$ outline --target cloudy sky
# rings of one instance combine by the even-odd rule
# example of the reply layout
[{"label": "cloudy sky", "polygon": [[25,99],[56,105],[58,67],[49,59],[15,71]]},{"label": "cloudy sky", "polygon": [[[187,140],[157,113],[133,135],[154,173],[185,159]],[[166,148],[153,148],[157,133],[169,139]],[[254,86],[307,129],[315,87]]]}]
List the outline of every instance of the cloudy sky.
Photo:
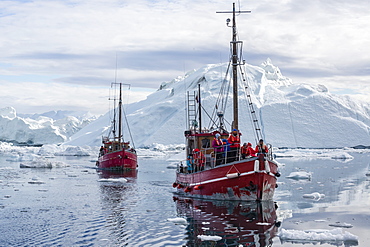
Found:
[{"label": "cloudy sky", "polygon": [[[147,94],[156,90],[163,81],[168,81],[188,71],[212,63],[227,62],[231,30],[225,24],[225,20],[231,16],[227,14],[216,14],[216,11],[227,11],[232,9],[233,0],[33,0],[1,0],[0,7],[0,107],[13,106],[20,113],[40,113],[51,110],[86,110],[98,115],[107,112],[110,82],[117,81],[131,84],[130,101],[143,99]],[[370,100],[370,0],[364,0],[312,0],[252,1],[240,0],[235,3],[243,10],[252,10],[251,14],[243,14],[237,18],[239,36],[244,42],[244,58],[248,64],[259,65],[268,58],[296,83],[325,84],[331,92],[339,94],[350,94],[360,99]]]}]

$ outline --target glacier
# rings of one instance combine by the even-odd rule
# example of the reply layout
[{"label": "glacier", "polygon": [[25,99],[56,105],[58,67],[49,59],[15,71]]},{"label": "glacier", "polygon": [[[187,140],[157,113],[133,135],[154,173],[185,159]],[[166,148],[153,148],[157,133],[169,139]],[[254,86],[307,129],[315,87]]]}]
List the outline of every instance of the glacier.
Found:
[{"label": "glacier", "polygon": [[[272,64],[272,60],[268,59],[259,66],[245,64],[247,85],[255,108],[265,141],[276,147],[299,148],[331,148],[352,147],[360,145],[370,146],[370,103],[359,101],[349,96],[331,94],[324,85],[294,84],[291,79],[283,76],[279,68]],[[157,91],[148,96],[145,100],[127,105],[125,109],[136,147],[147,147],[156,143],[166,145],[172,145],[184,143],[184,131],[186,127],[186,105],[185,100],[186,90],[195,91],[199,82],[201,89],[202,104],[206,109],[213,106],[219,93],[219,85],[224,78],[228,63],[210,64],[196,70],[190,71],[183,76],[179,76],[171,81],[162,83]],[[101,144],[101,138],[109,128],[112,112],[107,113],[75,134],[64,144],[80,146],[84,145],[97,146]],[[239,92],[239,109],[240,113],[239,122],[243,142],[256,142],[244,90],[241,85]],[[232,110],[230,105],[225,112],[225,117],[230,119]],[[206,119],[201,126],[207,126]]]},{"label": "glacier", "polygon": [[[370,146],[370,104],[349,96],[332,94],[325,86],[320,84],[314,85],[302,83],[293,83],[291,79],[283,76],[279,68],[268,59],[258,66],[245,64],[245,85],[240,85],[239,96],[239,128],[242,134],[242,142],[256,142],[246,98],[245,87],[247,86],[256,110],[258,121],[261,127],[264,140],[275,147],[284,148],[336,148],[361,146]],[[186,91],[196,91],[200,82],[202,103],[205,109],[212,107],[217,99],[221,82],[224,78],[228,63],[209,64],[178,77],[169,82],[164,82],[160,85],[158,90],[151,94],[144,100],[124,106],[133,139],[132,144],[137,148],[145,148],[161,145],[169,146],[183,144],[185,140],[184,133],[186,126]],[[0,109],[0,140],[30,143],[53,144],[62,144],[66,146],[101,146],[102,136],[106,136],[112,120],[112,112],[108,112],[97,119],[66,116],[55,113],[50,113],[46,116],[30,115],[17,116],[15,109],[11,107]],[[231,119],[231,104],[225,113],[225,119]],[[207,127],[209,123],[204,114],[202,126]],[[124,140],[130,139],[126,128]]]},{"label": "glacier", "polygon": [[70,136],[71,136],[93,121],[96,117],[87,113],[84,114],[80,112],[76,113],[59,111],[52,112],[48,112],[44,114],[37,114],[31,115],[21,114],[17,114],[16,110],[12,107],[5,107],[0,109],[0,141],[31,145],[40,144],[60,144],[68,140]]}]

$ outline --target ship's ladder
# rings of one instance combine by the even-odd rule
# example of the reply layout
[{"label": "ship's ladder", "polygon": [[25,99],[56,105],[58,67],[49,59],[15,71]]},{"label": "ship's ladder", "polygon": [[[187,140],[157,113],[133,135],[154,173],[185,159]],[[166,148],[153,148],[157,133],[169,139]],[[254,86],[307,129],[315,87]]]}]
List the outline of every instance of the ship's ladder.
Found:
[{"label": "ship's ladder", "polygon": [[188,90],[187,95],[187,99],[188,117],[187,115],[188,121],[188,129],[195,129],[198,127],[197,116],[197,107],[196,92],[189,92]]}]

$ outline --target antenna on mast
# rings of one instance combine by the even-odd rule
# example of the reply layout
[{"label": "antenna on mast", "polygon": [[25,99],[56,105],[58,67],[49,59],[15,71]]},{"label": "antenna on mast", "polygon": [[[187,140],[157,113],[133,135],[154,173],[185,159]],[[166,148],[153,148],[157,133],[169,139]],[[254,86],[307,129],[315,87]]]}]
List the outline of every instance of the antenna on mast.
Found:
[{"label": "antenna on mast", "polygon": [[234,116],[232,129],[238,129],[238,93],[237,72],[237,66],[240,65],[238,54],[238,44],[241,45],[243,41],[237,41],[237,36],[236,21],[235,14],[247,13],[251,13],[251,11],[240,11],[242,10],[236,11],[235,8],[235,3],[233,3],[233,10],[231,11],[219,11],[215,13],[232,13],[232,26],[230,26],[231,19],[230,21],[229,17],[226,21],[226,23],[228,27],[232,27],[232,40],[230,43],[232,47],[232,57],[233,79],[233,116]]}]

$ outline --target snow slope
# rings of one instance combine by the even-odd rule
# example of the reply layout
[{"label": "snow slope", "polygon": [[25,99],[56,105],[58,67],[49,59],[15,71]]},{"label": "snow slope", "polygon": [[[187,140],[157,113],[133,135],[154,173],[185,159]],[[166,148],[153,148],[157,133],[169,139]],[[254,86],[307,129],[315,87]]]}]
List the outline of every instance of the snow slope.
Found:
[{"label": "snow slope", "polygon": [[83,118],[79,119],[73,116],[65,116],[61,117],[61,114],[57,114],[58,118],[56,120],[50,117],[47,117],[42,115],[34,116],[34,118],[24,117],[17,116],[16,110],[11,107],[6,107],[1,109],[0,110],[0,141],[4,141],[17,143],[38,144],[50,144],[63,143],[71,136],[90,123],[92,119]]},{"label": "snow slope", "polygon": [[[360,102],[345,96],[331,94],[324,85],[313,86],[304,84],[293,84],[291,80],[283,76],[278,68],[268,59],[260,66],[254,66],[246,64],[246,80],[251,91],[251,96],[266,142],[278,147],[330,148],[337,147],[349,147],[359,145],[370,146],[370,107],[368,103]],[[128,105],[126,111],[136,147],[150,146],[154,143],[165,144],[184,144],[184,131],[186,127],[185,99],[186,91],[195,91],[199,82],[201,86],[202,102],[205,109],[213,106],[218,95],[221,82],[227,68],[227,64],[216,64],[205,66],[182,77],[178,77],[167,83],[162,83],[159,90],[148,96],[145,100]],[[78,132],[66,144],[79,146],[83,145],[98,146],[101,142],[101,136],[105,135],[111,121],[109,112]],[[245,85],[239,89],[240,102],[239,106],[240,114],[239,123],[243,142],[256,142],[252,126],[244,90]],[[231,119],[231,105],[225,112],[225,118]],[[203,113],[204,119],[202,126],[208,127],[208,121]]]}]

